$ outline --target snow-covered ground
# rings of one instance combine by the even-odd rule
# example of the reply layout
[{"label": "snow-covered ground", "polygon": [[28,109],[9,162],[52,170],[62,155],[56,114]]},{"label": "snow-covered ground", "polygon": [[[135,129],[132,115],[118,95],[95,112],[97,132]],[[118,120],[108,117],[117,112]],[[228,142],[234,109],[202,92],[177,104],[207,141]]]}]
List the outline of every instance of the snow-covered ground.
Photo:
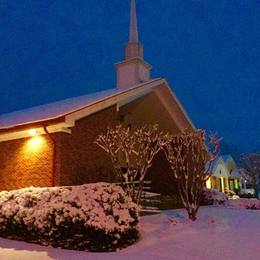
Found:
[{"label": "snow-covered ground", "polygon": [[[0,239],[0,260],[31,260],[60,259],[64,260],[85,259],[97,260],[102,259],[109,260],[146,259],[167,260],[165,259],[188,260],[215,260],[223,259],[228,260],[234,259],[239,260],[260,259],[260,211],[256,210],[234,209],[222,207],[215,207],[203,207],[200,209],[198,221],[193,223],[187,220],[185,211],[181,210],[166,211],[159,215],[142,217],[140,226],[142,235],[141,239],[138,243],[119,252],[109,253],[96,253],[80,252],[57,249],[19,242]],[[174,222],[168,220],[175,216]]]}]

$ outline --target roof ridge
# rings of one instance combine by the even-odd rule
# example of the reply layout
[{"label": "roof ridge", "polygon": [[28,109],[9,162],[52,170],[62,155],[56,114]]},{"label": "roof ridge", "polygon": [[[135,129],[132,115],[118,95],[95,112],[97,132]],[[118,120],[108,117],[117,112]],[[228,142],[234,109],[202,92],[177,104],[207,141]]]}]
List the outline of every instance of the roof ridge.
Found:
[{"label": "roof ridge", "polygon": [[157,81],[161,80],[163,78],[157,78],[150,81],[139,84],[125,89],[121,89],[113,88],[75,97],[69,98],[32,107],[0,115],[0,130],[7,130],[14,127],[19,126],[36,123],[42,122],[48,120],[53,120],[65,116],[74,112],[82,109],[85,107],[89,106],[107,99],[144,86]]}]

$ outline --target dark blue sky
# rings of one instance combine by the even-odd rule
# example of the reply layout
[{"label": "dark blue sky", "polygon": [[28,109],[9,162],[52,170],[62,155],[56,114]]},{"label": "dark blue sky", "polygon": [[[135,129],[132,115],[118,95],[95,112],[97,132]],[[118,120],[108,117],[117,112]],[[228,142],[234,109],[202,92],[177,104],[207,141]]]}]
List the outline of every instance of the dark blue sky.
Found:
[{"label": "dark blue sky", "polygon": [[[260,150],[260,0],[137,0],[140,38],[145,47],[145,59],[153,65],[153,77],[162,76],[166,78],[181,101],[197,127],[218,132],[219,136],[223,137],[223,152],[231,152],[235,155],[247,152]],[[0,114],[65,98],[113,87],[115,80],[114,63],[123,59],[123,46],[128,36],[129,12],[129,0],[4,0],[0,0],[0,85]]]}]

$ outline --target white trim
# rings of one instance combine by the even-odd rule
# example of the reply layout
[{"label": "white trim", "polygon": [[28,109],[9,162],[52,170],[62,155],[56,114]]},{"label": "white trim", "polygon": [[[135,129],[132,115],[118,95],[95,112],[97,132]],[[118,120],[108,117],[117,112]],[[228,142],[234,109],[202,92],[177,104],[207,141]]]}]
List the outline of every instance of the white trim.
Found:
[{"label": "white trim", "polygon": [[144,96],[152,92],[154,90],[152,89],[153,90],[149,89],[147,90],[132,96],[128,97],[125,98],[118,102],[117,104],[119,107],[119,108],[124,106]]},{"label": "white trim", "polygon": [[[29,128],[26,130],[17,131],[3,134],[0,134],[0,142],[2,142],[19,139],[30,137],[31,137],[30,131],[31,129]],[[67,127],[71,127],[68,124],[64,123],[60,123],[60,124],[51,125],[47,127],[48,132],[51,133],[61,132],[70,134],[71,132],[71,130]],[[37,135],[42,135],[46,134],[46,133],[43,128],[44,127],[38,127],[36,128],[32,128],[37,131]]]},{"label": "white trim", "polygon": [[[109,98],[105,100],[84,108],[78,111],[74,112],[69,115],[65,116],[65,122],[69,124],[75,125],[75,121],[79,120],[90,115],[107,108],[111,106],[116,105],[117,107],[117,111],[123,106],[135,100],[152,92],[157,88],[161,87],[162,85],[166,86],[169,92],[172,97],[176,102],[179,107],[185,118],[193,129],[196,129],[194,125],[188,116],[187,112],[185,110],[165,79],[160,79],[151,82],[141,87],[134,88],[118,94]],[[169,106],[166,107],[174,121],[176,120]],[[160,97],[160,101],[163,102],[163,101]],[[180,126],[177,127],[180,128]]]},{"label": "white trim", "polygon": [[118,62],[113,65],[116,67],[117,70],[119,66],[123,64],[128,64],[132,62],[136,61],[140,63],[144,64],[144,65],[147,69],[152,70],[152,65],[151,65],[139,57],[136,57],[129,59]]},{"label": "white trim", "polygon": [[195,126],[189,117],[186,111],[177,97],[171,88],[168,83],[165,79],[163,79],[165,83],[171,94],[176,101],[181,110],[185,117],[185,118],[190,124],[195,131],[196,128]]},{"label": "white trim", "polygon": [[175,121],[177,127],[181,132],[183,129],[178,121],[178,117],[177,119],[176,116],[175,117],[173,110],[172,112],[172,107],[170,107],[170,105],[165,101],[164,96],[162,92],[159,91],[161,90],[157,90],[155,93],[157,97],[160,101],[161,103],[167,111],[169,114],[172,120]]},{"label": "white trim", "polygon": [[[47,116],[42,118],[38,120],[34,120],[20,123],[14,123],[6,126],[0,127],[0,130],[10,131],[15,130],[16,127],[25,126],[25,127],[32,124],[40,124],[47,121],[55,120],[78,111],[87,107],[88,107],[92,106],[109,99],[120,94],[130,92],[128,91],[132,90],[146,86],[150,84],[161,80],[161,78],[157,78],[149,81],[138,84],[131,87],[120,90],[115,88],[115,92],[107,95],[108,96],[100,97],[100,98],[93,101],[86,101],[86,104],[79,107],[73,110],[69,110],[65,112],[49,117]],[[64,99],[66,100],[62,100],[52,103],[47,104],[45,105],[50,105],[56,103],[62,102],[70,99]],[[40,106],[36,106],[36,107],[29,108],[29,110],[32,109],[41,107],[44,109],[45,104]],[[23,110],[17,111],[15,111],[12,113],[21,112],[26,113],[27,109]],[[6,114],[7,117],[10,114]],[[0,115],[1,116],[6,116],[4,115]]]},{"label": "white trim", "polygon": [[78,111],[74,112],[69,115],[65,116],[65,122],[71,124],[75,124],[75,121],[79,120],[97,112],[98,112],[114,105],[117,105],[118,108],[124,104],[126,104],[132,101],[153,91],[155,88],[160,86],[163,82],[162,78],[161,80],[155,81],[141,87],[128,90],[128,91],[121,93],[106,100],[97,103],[91,106],[86,107]]},{"label": "white trim", "polygon": [[[152,92],[156,89],[165,86],[168,88],[170,94],[177,104],[181,110],[185,118],[193,129],[195,129],[195,127],[178,99],[173,92],[165,79],[156,79],[149,82],[138,85],[132,88],[123,90],[124,91],[112,95],[105,98],[101,100],[91,103],[84,107],[75,111],[65,115],[65,122],[52,125],[48,126],[47,128],[50,133],[61,132],[67,133],[71,133],[70,128],[75,126],[75,122],[90,115],[105,109],[114,105],[116,105],[118,111],[120,107],[125,105],[135,100]],[[28,123],[28,130],[20,130],[7,133],[0,134],[0,142],[18,139],[23,138],[30,137],[29,131],[31,126]],[[162,98],[159,100],[165,105],[167,110],[173,119],[173,120],[177,120],[174,115],[171,107],[163,102]],[[36,127],[38,134],[45,134],[43,127]]]}]

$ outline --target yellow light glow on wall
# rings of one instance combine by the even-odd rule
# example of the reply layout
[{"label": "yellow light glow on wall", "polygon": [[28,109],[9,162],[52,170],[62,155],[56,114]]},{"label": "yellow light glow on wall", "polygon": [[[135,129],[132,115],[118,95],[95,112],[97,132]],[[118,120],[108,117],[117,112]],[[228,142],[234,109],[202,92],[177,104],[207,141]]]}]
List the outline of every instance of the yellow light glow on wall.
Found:
[{"label": "yellow light glow on wall", "polygon": [[28,141],[26,145],[26,151],[32,153],[34,153],[40,151],[45,142],[44,138],[40,136],[35,136],[28,140]]},{"label": "yellow light glow on wall", "polygon": [[209,178],[206,182],[206,188],[211,189],[211,179]]}]

